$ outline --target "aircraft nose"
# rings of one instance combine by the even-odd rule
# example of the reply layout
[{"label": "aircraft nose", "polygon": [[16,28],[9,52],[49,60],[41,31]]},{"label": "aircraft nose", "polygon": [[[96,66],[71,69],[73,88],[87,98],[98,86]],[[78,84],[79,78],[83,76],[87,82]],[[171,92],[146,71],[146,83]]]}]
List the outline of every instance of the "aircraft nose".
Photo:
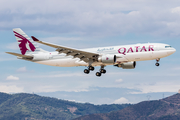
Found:
[{"label": "aircraft nose", "polygon": [[167,54],[170,55],[176,52],[176,49],[174,48],[171,49],[173,50],[168,51]]},{"label": "aircraft nose", "polygon": [[173,48],[174,50],[172,51],[176,52],[176,50],[177,49]]},{"label": "aircraft nose", "polygon": [[176,52],[176,49],[174,48],[173,47],[172,54]]}]

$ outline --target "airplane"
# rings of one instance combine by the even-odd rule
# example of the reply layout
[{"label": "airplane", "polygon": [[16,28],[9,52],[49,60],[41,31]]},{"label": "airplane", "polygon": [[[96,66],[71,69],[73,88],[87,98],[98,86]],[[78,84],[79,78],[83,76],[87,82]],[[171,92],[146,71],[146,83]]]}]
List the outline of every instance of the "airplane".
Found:
[{"label": "airplane", "polygon": [[[41,64],[53,66],[64,67],[82,66],[86,66],[87,68],[88,69],[84,69],[84,74],[88,74],[95,69],[96,66],[100,66],[100,71],[96,72],[96,76],[100,77],[101,75],[106,73],[106,70],[103,68],[108,65],[112,65],[123,68],[124,69],[134,69],[136,66],[136,61],[155,60],[156,60],[155,66],[159,66],[159,60],[172,54],[176,51],[176,49],[167,44],[159,43],[148,43],[142,44],[122,45],[116,46],[102,47],[83,49],[76,49],[59,45],[57,45],[42,41],[38,40],[38,39],[32,35],[30,39],[20,28],[14,28],[13,31],[21,52],[21,54],[17,53],[9,52],[5,52],[7,53],[15,56],[19,59],[25,60]],[[36,43],[38,43],[46,45],[54,48],[57,50],[52,52],[46,51],[40,48],[39,47]]]}]

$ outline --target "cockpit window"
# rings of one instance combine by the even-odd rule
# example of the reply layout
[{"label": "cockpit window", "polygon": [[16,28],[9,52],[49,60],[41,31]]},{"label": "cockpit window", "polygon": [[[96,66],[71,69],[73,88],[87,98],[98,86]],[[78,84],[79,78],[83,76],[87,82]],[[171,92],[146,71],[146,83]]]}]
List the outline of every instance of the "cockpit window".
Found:
[{"label": "cockpit window", "polygon": [[165,46],[165,48],[173,48],[170,46]]}]

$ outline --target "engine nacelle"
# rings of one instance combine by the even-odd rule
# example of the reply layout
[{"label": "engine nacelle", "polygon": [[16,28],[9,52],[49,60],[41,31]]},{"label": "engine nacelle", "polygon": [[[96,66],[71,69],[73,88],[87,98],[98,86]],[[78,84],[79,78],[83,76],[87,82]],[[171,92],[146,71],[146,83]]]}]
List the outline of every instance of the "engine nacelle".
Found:
[{"label": "engine nacelle", "polygon": [[33,54],[33,60],[45,60],[49,59],[49,55],[47,54]]},{"label": "engine nacelle", "polygon": [[98,58],[99,63],[100,62],[105,63],[115,63],[116,61],[116,55],[104,55]]},{"label": "engine nacelle", "polygon": [[118,64],[118,67],[121,67],[124,69],[134,69],[136,66],[136,61],[132,61],[134,62],[129,62],[121,64],[120,66]]}]

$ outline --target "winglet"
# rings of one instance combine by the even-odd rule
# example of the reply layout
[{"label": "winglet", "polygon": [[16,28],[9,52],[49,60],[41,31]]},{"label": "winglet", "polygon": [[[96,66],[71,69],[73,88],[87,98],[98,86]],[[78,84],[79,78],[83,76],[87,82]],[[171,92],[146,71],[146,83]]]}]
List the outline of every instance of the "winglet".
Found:
[{"label": "winglet", "polygon": [[30,37],[35,41],[40,41],[38,39],[33,36]]}]

